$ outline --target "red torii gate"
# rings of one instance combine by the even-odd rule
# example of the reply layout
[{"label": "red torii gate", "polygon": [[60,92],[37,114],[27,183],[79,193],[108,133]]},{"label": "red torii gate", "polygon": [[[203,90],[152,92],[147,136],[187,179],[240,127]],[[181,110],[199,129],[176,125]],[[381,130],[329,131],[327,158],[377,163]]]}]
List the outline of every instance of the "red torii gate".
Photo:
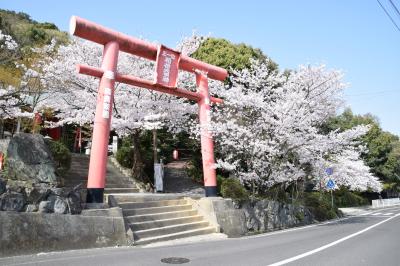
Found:
[{"label": "red torii gate", "polygon": [[[135,86],[183,97],[197,102],[199,106],[199,118],[201,129],[201,147],[206,198],[217,195],[217,189],[213,141],[212,136],[208,129],[208,125],[210,118],[210,103],[222,103],[222,99],[210,97],[208,87],[208,78],[222,81],[229,75],[225,69],[196,60],[162,45],[156,45],[109,29],[79,17],[73,16],[70,21],[70,34],[104,45],[103,56],[101,68],[82,65],[77,66],[78,72],[84,74],[100,78],[93,132],[87,190],[88,190],[87,203],[102,203],[105,184],[108,145],[115,81]],[[156,61],[156,77],[154,82],[129,75],[123,75],[116,73],[118,56],[119,51],[125,52],[151,60]],[[198,92],[193,92],[176,87],[178,73],[179,69],[195,73]]]}]

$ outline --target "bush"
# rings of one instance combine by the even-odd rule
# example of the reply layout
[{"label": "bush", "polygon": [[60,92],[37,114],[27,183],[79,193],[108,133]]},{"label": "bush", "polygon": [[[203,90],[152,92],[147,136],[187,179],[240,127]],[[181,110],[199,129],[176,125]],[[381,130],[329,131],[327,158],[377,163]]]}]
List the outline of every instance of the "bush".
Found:
[{"label": "bush", "polygon": [[46,140],[46,144],[47,144],[57,165],[57,173],[61,175],[61,176],[65,174],[70,168],[71,164],[71,154],[69,150],[62,142],[58,141]]},{"label": "bush", "polygon": [[352,192],[345,188],[341,188],[340,190],[334,192],[335,196],[335,204],[339,207],[352,207],[359,206],[368,205],[369,203],[368,199],[364,198],[356,193],[357,192]]},{"label": "bush", "polygon": [[218,195],[222,195],[221,192],[221,187],[222,183],[226,180],[226,178],[218,174],[217,175],[217,193]]},{"label": "bush", "polygon": [[122,166],[128,168],[132,168],[133,164],[133,149],[129,147],[125,146],[123,146],[119,148],[116,154],[116,159],[119,163]]},{"label": "bush", "polygon": [[285,191],[285,187],[281,184],[277,184],[277,185],[271,187],[262,192],[264,193],[258,196],[260,196],[263,198],[270,199],[270,200],[282,202],[287,203],[292,203],[294,202],[289,199],[289,194]]},{"label": "bush", "polygon": [[247,191],[243,185],[242,185],[238,179],[234,178],[227,178],[222,182],[221,187],[221,193],[222,197],[227,198],[232,198],[234,201],[241,202],[245,201],[249,199],[249,195]]},{"label": "bush", "polygon": [[312,192],[308,193],[305,193],[304,198],[305,207],[307,207],[310,211],[316,220],[321,221],[337,218],[339,212],[335,205],[333,209],[332,210],[331,201],[331,196],[327,193]]},{"label": "bush", "polygon": [[193,180],[198,183],[203,183],[203,173],[200,167],[197,167],[190,162],[187,167],[186,171],[189,177]]}]

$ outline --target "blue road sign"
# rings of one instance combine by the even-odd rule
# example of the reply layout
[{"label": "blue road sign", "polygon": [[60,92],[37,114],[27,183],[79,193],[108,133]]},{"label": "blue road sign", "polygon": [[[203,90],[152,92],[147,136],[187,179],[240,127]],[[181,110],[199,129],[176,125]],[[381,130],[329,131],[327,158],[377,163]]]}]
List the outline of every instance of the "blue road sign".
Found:
[{"label": "blue road sign", "polygon": [[333,180],[331,179],[329,179],[326,185],[327,188],[329,189],[333,189],[335,186],[335,184]]},{"label": "blue road sign", "polygon": [[327,175],[332,175],[333,173],[333,168],[331,167],[327,168],[326,167],[326,171],[325,169]]}]

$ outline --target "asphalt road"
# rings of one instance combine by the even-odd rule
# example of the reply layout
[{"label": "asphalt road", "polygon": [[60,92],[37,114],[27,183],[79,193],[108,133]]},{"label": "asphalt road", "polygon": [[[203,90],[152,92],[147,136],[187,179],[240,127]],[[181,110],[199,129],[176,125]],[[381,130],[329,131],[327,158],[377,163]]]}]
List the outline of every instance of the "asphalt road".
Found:
[{"label": "asphalt road", "polygon": [[81,250],[5,258],[0,258],[0,265],[55,265],[59,266],[68,265],[108,265],[171,265],[161,262],[162,259],[173,257],[185,258],[190,261],[181,265],[295,265],[375,265],[396,266],[400,265],[400,207],[394,207],[379,210],[361,215],[321,224],[302,227],[249,237],[171,246],[153,247],[130,247]]}]

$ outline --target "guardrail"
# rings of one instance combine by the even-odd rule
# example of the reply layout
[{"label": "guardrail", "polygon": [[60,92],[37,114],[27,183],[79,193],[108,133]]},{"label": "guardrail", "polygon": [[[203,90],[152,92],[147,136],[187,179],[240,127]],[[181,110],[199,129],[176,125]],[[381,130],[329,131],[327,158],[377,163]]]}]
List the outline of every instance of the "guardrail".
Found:
[{"label": "guardrail", "polygon": [[400,204],[400,198],[389,198],[391,199],[386,199],[372,200],[372,208],[378,208],[392,206],[399,204]]}]

